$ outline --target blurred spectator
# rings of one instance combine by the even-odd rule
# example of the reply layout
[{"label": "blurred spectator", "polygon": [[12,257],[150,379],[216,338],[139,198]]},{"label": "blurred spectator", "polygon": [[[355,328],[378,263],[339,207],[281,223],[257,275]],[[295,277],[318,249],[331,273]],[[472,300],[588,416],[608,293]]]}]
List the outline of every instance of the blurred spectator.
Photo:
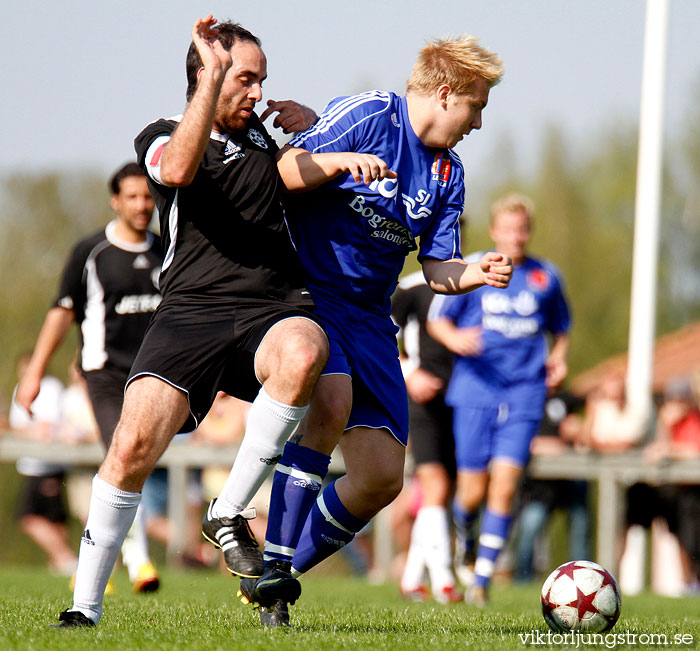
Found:
[{"label": "blurred spectator", "polygon": [[[569,559],[590,559],[589,539],[590,531],[590,521],[588,505],[588,485],[587,481],[551,480],[536,480],[529,477],[527,471],[521,491],[521,506],[516,525],[517,539],[515,546],[515,578],[519,581],[529,581],[535,579],[534,555],[535,543],[544,531],[547,523],[555,509],[561,508],[567,511],[569,529],[568,540]],[[530,450],[533,456],[554,456],[566,453],[580,446],[582,435],[582,419],[574,412],[583,407],[584,401],[568,392],[559,392],[548,399],[545,405],[545,415],[537,435],[532,441]],[[542,569],[546,569],[550,564],[546,563]]]},{"label": "blurred spectator", "polygon": [[627,405],[625,394],[625,379],[621,374],[614,372],[604,376],[598,388],[590,394],[587,400],[583,435],[585,444],[598,452],[607,453],[621,452],[640,443],[646,432],[646,422],[638,413]]},{"label": "blurred spectator", "polygon": [[[22,531],[34,541],[48,556],[50,568],[63,575],[71,576],[77,567],[77,557],[69,543],[64,489],[65,467],[38,459],[25,457],[18,460],[17,471],[25,477],[18,501],[17,517]],[[14,400],[18,388],[15,388],[9,416],[10,427],[23,436],[37,441],[48,442],[58,438],[61,430],[61,403],[64,386],[56,377],[44,376],[41,381],[38,395],[31,404],[32,415]],[[31,357],[30,353],[20,356],[17,366],[17,376],[21,380]]]},{"label": "blurred spectator", "polygon": [[[206,553],[209,548],[201,539],[201,522],[203,502],[200,477],[201,469],[189,468],[187,472],[187,480],[185,498],[185,526],[184,549],[181,556],[175,560],[180,566],[192,568],[202,568],[209,566],[210,558]],[[173,535],[171,524],[168,518],[168,469],[164,467],[156,467],[148,477],[142,490],[143,513],[148,537],[167,547]],[[178,443],[178,439],[189,435],[177,435],[173,440],[174,445]]]},{"label": "blurred spectator", "polygon": [[[697,568],[693,566],[693,558],[698,558],[700,492],[697,486],[664,485],[660,486],[639,483],[632,486],[628,492],[626,520],[627,528],[620,565],[620,587],[627,594],[637,594],[644,588],[645,580],[647,529],[651,529],[652,547],[652,590],[667,596],[679,596],[697,580]],[[647,463],[655,464],[667,459],[700,455],[700,418],[690,382],[684,378],[673,378],[667,383],[657,417],[654,439],[644,450],[644,458]]]}]

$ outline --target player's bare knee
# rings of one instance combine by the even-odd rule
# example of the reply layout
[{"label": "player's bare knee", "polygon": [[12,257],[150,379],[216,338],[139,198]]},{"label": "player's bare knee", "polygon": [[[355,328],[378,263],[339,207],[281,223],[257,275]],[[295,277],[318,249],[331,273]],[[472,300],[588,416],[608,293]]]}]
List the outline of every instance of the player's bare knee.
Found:
[{"label": "player's bare knee", "polygon": [[122,480],[144,480],[152,469],[150,446],[145,436],[135,433],[117,429],[111,446],[103,464],[109,471],[111,475]]},{"label": "player's bare knee", "polygon": [[318,425],[319,428],[325,429],[333,432],[342,433],[347,424],[352,407],[351,398],[343,392],[325,392],[321,400],[314,399],[314,420]]},{"label": "player's bare knee", "polygon": [[320,337],[309,339],[301,333],[295,333],[283,342],[279,355],[279,372],[299,386],[308,389],[314,385],[328,358],[328,349],[325,340]]},{"label": "player's bare knee", "polygon": [[378,470],[377,472],[363,478],[362,484],[358,488],[363,494],[363,499],[368,505],[372,505],[377,511],[391,503],[398,496],[402,489],[403,485],[403,474],[388,470],[384,471]]},{"label": "player's bare knee", "polygon": [[491,509],[501,513],[506,513],[510,512],[514,498],[515,490],[507,487],[500,487],[500,488],[490,491],[488,497],[488,504]]}]

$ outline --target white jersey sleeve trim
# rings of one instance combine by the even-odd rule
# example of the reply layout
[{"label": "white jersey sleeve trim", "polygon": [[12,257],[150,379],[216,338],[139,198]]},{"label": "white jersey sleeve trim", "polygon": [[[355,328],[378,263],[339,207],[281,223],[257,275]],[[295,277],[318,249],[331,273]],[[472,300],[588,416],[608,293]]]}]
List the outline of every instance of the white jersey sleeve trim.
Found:
[{"label": "white jersey sleeve trim", "polygon": [[103,368],[108,356],[105,349],[106,335],[106,314],[104,290],[97,273],[96,258],[101,251],[111,245],[106,239],[92,251],[85,265],[86,285],[86,298],[85,317],[81,325],[81,329],[83,337],[82,362],[82,367],[84,371],[98,370]]},{"label": "white jersey sleeve trim", "polygon": [[324,116],[311,128],[293,139],[290,144],[298,147],[311,137],[328,132],[332,126],[351,111],[366,103],[381,100],[385,105],[354,123],[336,138],[330,141],[322,143],[313,149],[312,154],[335,143],[367,120],[387,111],[391,105],[391,99],[388,93],[376,91],[352,97],[342,101]]},{"label": "white jersey sleeve trim", "polygon": [[162,264],[161,271],[167,270],[172,263],[174,258],[178,231],[178,208],[179,190],[177,190],[170,209],[168,219],[169,245]]}]

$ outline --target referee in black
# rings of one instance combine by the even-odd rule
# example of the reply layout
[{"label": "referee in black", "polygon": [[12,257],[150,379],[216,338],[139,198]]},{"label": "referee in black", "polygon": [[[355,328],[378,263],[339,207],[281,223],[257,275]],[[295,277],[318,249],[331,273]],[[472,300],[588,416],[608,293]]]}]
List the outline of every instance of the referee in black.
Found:
[{"label": "referee in black", "polygon": [[[105,450],[109,447],[120,414],[127,377],[151,317],[161,300],[158,285],[162,256],[159,238],[148,229],[155,206],[143,170],[133,161],[121,167],[110,180],[111,206],[117,217],[104,228],[80,241],[69,256],[62,275],[57,298],[46,316],[26,371],[22,377],[16,395],[16,402],[31,412],[31,405],[39,393],[41,379],[54,352],[75,323],[80,333],[80,363]],[[140,516],[123,550],[124,561],[136,592],[152,592],[159,587],[158,575],[149,557],[145,527]]]},{"label": "referee in black", "polygon": [[[165,255],[160,279],[163,300],[153,318],[129,376],[122,414],[107,456],[94,480],[89,515],[81,545],[73,607],[61,613],[59,627],[96,625],[102,616],[103,593],[120,545],[135,515],[144,481],[176,432],[192,430],[206,415],[218,390],[252,402],[245,436],[229,478],[219,498],[210,505],[202,533],[223,551],[229,571],[240,576],[259,576],[263,571],[262,556],[249,530],[247,504],[278,459],[283,446],[308,408],[312,390],[329,354],[326,336],[309,311],[314,306],[304,286],[302,270],[288,235],[278,194],[281,184],[276,165],[277,147],[254,112],[267,74],[267,62],[256,37],[236,23],[218,23],[211,15],[195,22],[186,64],[188,87],[184,114],[150,123],[134,141],[139,163],[146,171],[159,214]],[[276,121],[287,131],[305,129],[317,119],[312,111],[290,102],[270,106],[261,118],[278,109]]]}]

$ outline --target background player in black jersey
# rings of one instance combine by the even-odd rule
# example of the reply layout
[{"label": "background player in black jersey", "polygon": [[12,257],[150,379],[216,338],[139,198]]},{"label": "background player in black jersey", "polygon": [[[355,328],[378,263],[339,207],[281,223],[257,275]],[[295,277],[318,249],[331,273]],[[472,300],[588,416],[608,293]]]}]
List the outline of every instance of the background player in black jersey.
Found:
[{"label": "background player in black jersey", "polygon": [[409,440],[415,466],[414,479],[420,494],[420,505],[411,533],[411,539],[405,567],[401,580],[401,592],[405,598],[415,601],[426,601],[429,592],[424,584],[426,569],[435,601],[442,603],[460,602],[463,596],[457,587],[452,565],[451,541],[448,508],[454,489],[456,469],[451,407],[445,404],[445,393],[452,369],[452,353],[428,334],[426,328],[428,311],[435,294],[428,286],[421,270],[402,278],[392,297],[392,317],[401,330],[399,334],[403,344],[402,368],[409,398]]},{"label": "background player in black jersey", "polygon": [[[262,574],[262,557],[248,526],[246,506],[280,455],[282,447],[308,408],[313,387],[328,357],[327,336],[308,311],[313,305],[303,282],[303,273],[288,234],[278,196],[280,185],[275,156],[277,147],[252,110],[262,96],[261,86],[267,75],[266,60],[257,38],[239,25],[227,22],[216,27],[212,15],[195,22],[187,60],[188,102],[183,115],[150,123],[135,140],[139,162],[146,170],[159,213],[165,253],[161,278],[163,300],[152,320],[129,376],[122,414],[104,463],[95,477],[86,531],[81,545],[73,607],[61,614],[59,627],[96,625],[101,617],[104,590],[119,549],[140,501],[142,484],[175,434],[195,427],[207,413],[218,390],[252,402],[244,439],[223,492],[209,506],[202,533],[223,551],[230,572],[253,577]],[[314,112],[271,106],[280,112],[275,121],[289,129],[288,112],[310,117],[304,128],[316,119]]]},{"label": "background player in black jersey", "polygon": [[[53,353],[75,323],[79,326],[81,343],[80,360],[103,443],[108,448],[121,411],[125,382],[151,316],[161,299],[158,287],[158,276],[162,260],[160,243],[156,235],[147,230],[155,207],[142,169],[134,162],[121,166],[110,180],[111,206],[117,216],[105,228],[82,240],[75,246],[65,266],[56,300],[47,314],[27,368],[17,389],[16,402],[28,411],[39,392],[41,380]],[[124,561],[136,592],[151,592],[159,587],[158,575],[149,558],[145,529],[140,516],[123,550]]]}]

